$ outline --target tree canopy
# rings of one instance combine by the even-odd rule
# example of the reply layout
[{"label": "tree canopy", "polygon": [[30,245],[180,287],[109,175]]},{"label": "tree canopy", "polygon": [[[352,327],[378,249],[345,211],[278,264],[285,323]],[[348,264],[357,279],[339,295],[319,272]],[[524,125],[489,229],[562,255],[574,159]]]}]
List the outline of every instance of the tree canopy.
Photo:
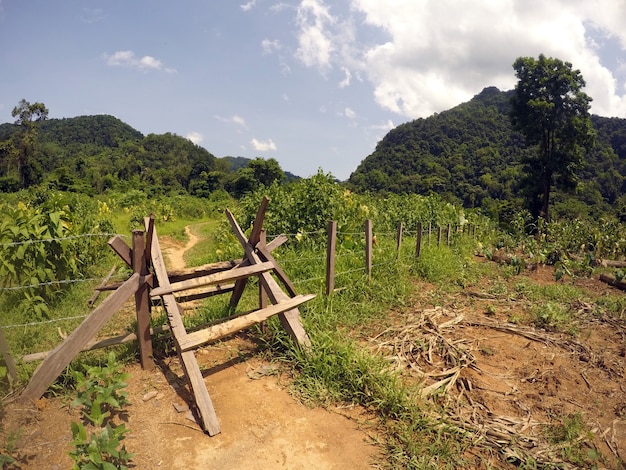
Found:
[{"label": "tree canopy", "polygon": [[513,64],[518,81],[511,99],[511,116],[513,127],[523,133],[528,144],[535,146],[536,151],[523,160],[525,171],[524,187],[532,214],[548,219],[551,188],[556,185],[564,189],[574,188],[576,184],[576,177],[582,166],[583,158],[594,145],[596,133],[591,121],[589,113],[591,98],[581,90],[586,84],[579,70],[574,70],[571,63],[548,57],[541,54],[537,60],[531,57],[520,57]]}]

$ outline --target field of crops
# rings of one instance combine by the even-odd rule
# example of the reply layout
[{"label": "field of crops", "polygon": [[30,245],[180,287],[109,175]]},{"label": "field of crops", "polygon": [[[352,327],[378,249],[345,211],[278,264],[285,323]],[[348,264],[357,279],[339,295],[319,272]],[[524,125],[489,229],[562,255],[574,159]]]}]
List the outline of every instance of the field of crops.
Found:
[{"label": "field of crops", "polygon": [[[625,393],[626,301],[622,292],[596,280],[601,272],[623,279],[624,269],[601,267],[600,259],[624,259],[626,247],[622,226],[615,220],[557,221],[538,227],[523,213],[505,230],[477,211],[466,211],[435,196],[402,196],[376,197],[353,194],[322,173],[288,186],[271,186],[237,201],[225,198],[210,200],[179,196],[150,199],[138,191],[98,199],[67,193],[23,193],[0,202],[1,289],[0,328],[7,347],[0,368],[0,381],[5,399],[1,457],[18,467],[44,453],[29,448],[20,437],[33,429],[34,424],[11,419],[12,403],[32,374],[38,362],[23,362],[23,357],[55,348],[90,313],[94,289],[115,266],[110,282],[126,280],[130,274],[106,244],[116,234],[129,241],[132,229],[142,228],[143,217],[154,213],[158,233],[170,246],[185,245],[190,228],[198,241],[183,252],[186,267],[240,258],[243,252],[223,214],[231,208],[244,230],[250,229],[263,194],[271,198],[264,226],[269,240],[283,233],[289,238],[273,255],[300,292],[318,294],[300,310],[313,347],[307,352],[293,345],[276,320],[246,334],[256,345],[250,357],[266,359],[288,377],[293,396],[315,407],[357,407],[367,414],[378,451],[367,464],[388,468],[456,468],[462,465],[486,468],[565,466],[621,468],[626,458]],[[125,438],[139,432],[130,421],[124,428],[119,419],[131,405],[125,394],[125,369],[136,367],[137,345],[131,343],[79,355],[49,390],[48,400],[56,396],[74,411],[72,425],[66,425],[67,440],[58,443],[66,462],[85,469],[90,457],[116,463],[118,468],[145,460],[148,444]],[[187,329],[223,318],[227,310],[222,296],[196,303],[183,317]],[[337,221],[334,292],[326,296],[327,223]],[[98,334],[105,337],[132,332],[135,326],[132,307],[119,312]],[[175,357],[167,332],[154,335],[155,355],[168,362]],[[374,238],[370,276],[366,262],[365,220],[371,221]],[[241,311],[255,307],[259,291],[247,289],[241,302]],[[167,324],[164,310],[154,305],[151,322],[154,328]],[[451,237],[438,240],[438,228],[451,226]],[[421,252],[416,256],[417,226],[423,227]],[[581,399],[582,390],[595,396],[593,404]],[[398,223],[403,225],[402,245],[398,246]]]}]

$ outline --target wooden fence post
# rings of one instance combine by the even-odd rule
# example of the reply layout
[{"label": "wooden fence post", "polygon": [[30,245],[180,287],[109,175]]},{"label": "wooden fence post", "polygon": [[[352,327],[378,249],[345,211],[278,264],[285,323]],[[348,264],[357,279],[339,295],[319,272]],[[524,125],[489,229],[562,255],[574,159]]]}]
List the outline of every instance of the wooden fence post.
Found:
[{"label": "wooden fence post", "polygon": [[427,236],[428,242],[429,247],[431,243],[432,226],[432,222],[429,221],[428,226],[428,238]]},{"label": "wooden fence post", "polygon": [[373,241],[372,226],[372,222],[370,218],[365,221],[365,232],[366,252],[365,256],[366,264],[366,268],[368,279],[368,281],[371,281],[372,265],[372,249]]},{"label": "wooden fence post", "polygon": [[396,260],[399,260],[400,258],[401,249],[403,232],[403,222],[399,222],[397,228],[397,234],[396,238],[397,244],[397,255]]},{"label": "wooden fence post", "polygon": [[451,225],[449,222],[447,225],[446,242],[446,243],[449,247],[451,240]]},{"label": "wooden fence post", "polygon": [[439,247],[441,243],[442,233],[442,228],[439,224],[437,234],[437,246]]},{"label": "wooden fence post", "polygon": [[[143,369],[150,370],[155,366],[152,359],[153,354],[150,330],[150,303],[149,292],[147,283],[142,283],[135,294],[135,298],[137,322],[137,336],[140,352],[140,361]],[[132,233],[132,265],[133,271],[141,276],[146,276],[149,274],[145,250],[144,232],[140,230],[134,230]]]},{"label": "wooden fence post", "polygon": [[422,224],[421,222],[417,224],[417,228],[416,247],[416,258],[419,259],[421,253],[422,237]]},{"label": "wooden fence post", "polygon": [[330,296],[334,289],[335,265],[336,236],[337,230],[337,221],[329,221],[327,228],[327,246],[326,269],[326,296]]},{"label": "wooden fence post", "polygon": [[1,353],[7,368],[8,376],[10,380],[10,384],[13,385],[17,382],[17,371],[15,363],[12,357],[9,352],[8,345],[5,338],[2,328],[0,328],[0,353]]}]

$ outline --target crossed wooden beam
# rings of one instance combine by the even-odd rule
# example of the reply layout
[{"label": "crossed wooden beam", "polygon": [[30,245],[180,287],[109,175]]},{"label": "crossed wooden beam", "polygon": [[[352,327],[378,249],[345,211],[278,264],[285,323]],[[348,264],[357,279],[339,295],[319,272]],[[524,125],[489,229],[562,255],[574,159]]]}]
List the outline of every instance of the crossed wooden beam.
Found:
[{"label": "crossed wooden beam", "polygon": [[[154,225],[154,218],[147,218],[145,222],[147,233],[145,244],[133,231],[133,250],[117,236],[108,242],[114,250],[135,272],[109,296],[58,346],[48,354],[35,372],[20,398],[33,400],[39,398],[72,360],[87,344],[130,296],[135,295],[141,364],[144,368],[152,366],[152,347],[150,339],[149,312],[145,314],[150,298],[160,297],[166,311],[169,325],[185,376],[191,389],[203,428],[211,436],[220,433],[219,423],[194,353],[197,347],[215,341],[278,315],[281,323],[292,339],[305,349],[312,345],[302,325],[298,306],[315,297],[314,295],[298,295],[293,284],[271,255],[272,251],[287,240],[282,234],[267,244],[262,226],[269,199],[264,197],[256,216],[250,236],[247,238],[230,211],[226,210],[226,215],[238,240],[244,250],[244,257],[236,262],[214,263],[209,272],[201,271],[177,280],[168,275]],[[261,292],[259,309],[225,318],[221,323],[189,333],[185,329],[182,319],[183,309],[173,294],[204,287],[203,296],[231,292],[230,309],[235,311],[250,276],[258,276]],[[272,275],[272,271],[285,287],[286,294]],[[234,281],[234,285],[223,284]],[[151,264],[153,272],[148,271]]]}]

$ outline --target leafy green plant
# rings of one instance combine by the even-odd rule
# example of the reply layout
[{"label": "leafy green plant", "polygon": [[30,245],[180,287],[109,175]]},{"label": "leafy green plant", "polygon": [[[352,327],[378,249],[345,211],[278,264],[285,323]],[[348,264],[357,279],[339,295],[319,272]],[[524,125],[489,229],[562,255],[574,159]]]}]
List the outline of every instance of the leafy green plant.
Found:
[{"label": "leafy green plant", "polygon": [[110,418],[111,414],[121,410],[123,405],[128,403],[128,393],[122,390],[126,387],[125,379],[129,376],[122,371],[123,365],[116,362],[115,355],[111,352],[108,356],[106,365],[89,367],[85,373],[78,371],[73,371],[72,375],[76,383],[77,398],[72,402],[72,406],[82,406],[83,417],[95,425],[101,426]]},{"label": "leafy green plant", "polygon": [[538,306],[533,309],[534,321],[537,326],[547,330],[556,331],[561,330],[570,320],[567,310],[562,306],[553,302],[546,302],[543,304]]},{"label": "leafy green plant", "polygon": [[70,457],[74,460],[73,470],[105,470],[128,469],[128,466],[134,454],[127,451],[125,446],[121,442],[125,437],[128,432],[124,424],[113,427],[108,424],[98,432],[94,432],[88,438],[86,429],[83,424],[71,422],[72,436],[72,443],[73,448],[69,453]]}]

